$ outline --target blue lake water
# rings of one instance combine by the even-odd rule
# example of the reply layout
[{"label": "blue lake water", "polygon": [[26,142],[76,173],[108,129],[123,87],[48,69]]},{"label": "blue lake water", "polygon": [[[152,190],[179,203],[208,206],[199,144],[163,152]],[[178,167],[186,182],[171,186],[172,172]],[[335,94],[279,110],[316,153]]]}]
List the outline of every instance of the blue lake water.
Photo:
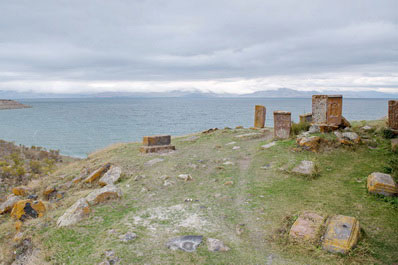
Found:
[{"label": "blue lake water", "polygon": [[[135,98],[122,98],[102,99],[32,99],[19,101],[34,107],[28,109],[6,110],[0,110],[0,138],[9,141],[13,141],[17,144],[42,146],[51,149],[58,149],[65,155],[84,157],[91,152],[117,142],[124,142],[141,141],[142,136],[160,134],[182,135],[200,131],[214,127],[223,128],[227,126],[232,127],[239,125],[249,127],[253,125],[254,105],[258,104],[265,105],[267,109],[267,116],[266,125],[272,127],[273,123],[272,111],[277,110],[292,111],[292,120],[297,121],[299,114],[311,112],[311,99],[241,98],[234,99],[228,98]],[[387,115],[387,105],[388,99],[344,99],[343,114],[348,120],[365,120],[378,119]]]}]

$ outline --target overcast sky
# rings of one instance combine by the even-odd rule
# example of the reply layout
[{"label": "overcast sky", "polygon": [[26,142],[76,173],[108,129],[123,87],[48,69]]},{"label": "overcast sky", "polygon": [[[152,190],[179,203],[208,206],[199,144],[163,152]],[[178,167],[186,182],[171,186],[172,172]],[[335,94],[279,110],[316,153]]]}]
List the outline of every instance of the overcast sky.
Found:
[{"label": "overcast sky", "polygon": [[195,89],[220,93],[244,93],[283,87],[302,90],[324,89],[371,90],[398,92],[398,1],[372,0],[311,1],[301,0],[257,0],[224,1],[212,0],[80,0],[0,0],[0,90],[28,91],[62,93],[77,93],[115,91],[158,91]]}]

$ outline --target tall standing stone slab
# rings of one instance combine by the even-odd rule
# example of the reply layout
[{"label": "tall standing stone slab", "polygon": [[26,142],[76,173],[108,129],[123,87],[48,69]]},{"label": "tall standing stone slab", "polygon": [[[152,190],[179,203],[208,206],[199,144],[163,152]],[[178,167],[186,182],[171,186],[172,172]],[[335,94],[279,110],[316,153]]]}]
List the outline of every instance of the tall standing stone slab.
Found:
[{"label": "tall standing stone slab", "polygon": [[313,95],[312,98],[312,120],[314,124],[326,124],[327,122],[327,106],[328,96],[326,95]]},{"label": "tall standing stone slab", "polygon": [[398,100],[390,100],[388,103],[388,124],[390,128],[394,130],[398,130]]},{"label": "tall standing stone slab", "polygon": [[265,126],[266,113],[266,109],[264,106],[260,105],[256,105],[255,108],[255,116],[254,127],[257,128],[264,128]]},{"label": "tall standing stone slab", "polygon": [[282,139],[286,139],[290,137],[291,127],[291,112],[281,111],[274,111],[274,137],[277,138]]},{"label": "tall standing stone slab", "polygon": [[328,96],[327,105],[327,125],[334,126],[339,126],[342,122],[342,95],[335,95],[331,96]]}]

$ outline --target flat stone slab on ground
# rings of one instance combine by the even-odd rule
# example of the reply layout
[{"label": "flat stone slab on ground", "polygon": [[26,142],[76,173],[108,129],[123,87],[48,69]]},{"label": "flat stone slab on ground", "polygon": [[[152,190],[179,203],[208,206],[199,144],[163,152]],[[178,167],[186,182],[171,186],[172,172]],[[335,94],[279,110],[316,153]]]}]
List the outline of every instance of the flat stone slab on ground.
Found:
[{"label": "flat stone slab on ground", "polygon": [[261,146],[262,149],[267,149],[272,147],[276,145],[276,143],[274,142],[272,142]]},{"label": "flat stone slab on ground", "polygon": [[118,181],[120,179],[122,171],[121,168],[116,166],[113,166],[100,178],[99,183],[101,186],[112,185]]},{"label": "flat stone slab on ground", "polygon": [[164,159],[160,158],[156,158],[148,161],[143,165],[148,166],[152,166],[156,164],[164,161]]},{"label": "flat stone slab on ground", "polygon": [[202,242],[203,238],[203,236],[187,235],[189,236],[182,236],[174,238],[168,241],[166,245],[169,249],[174,250],[182,250],[186,252],[194,252],[197,248]]},{"label": "flat stone slab on ground", "polygon": [[315,213],[310,212],[302,213],[294,223],[290,230],[289,235],[290,239],[296,241],[301,241],[314,242],[317,240],[321,227],[324,222],[324,217],[321,216]]},{"label": "flat stone slab on ground", "polygon": [[360,231],[359,222],[353,217],[345,216],[341,215],[337,215],[330,218],[328,222],[327,228],[324,237],[322,245],[323,249],[333,253],[340,253],[345,254],[355,246],[359,238]]},{"label": "flat stone slab on ground", "polygon": [[311,175],[315,173],[315,166],[314,162],[305,160],[304,161],[300,161],[302,162],[297,166],[294,168],[293,168],[292,172],[295,173],[305,175]]},{"label": "flat stone slab on ground", "polygon": [[82,199],[77,200],[71,207],[67,209],[63,215],[57,220],[57,226],[60,227],[68,226],[76,224],[89,215],[90,211],[90,209],[87,200],[84,198],[80,198]]},{"label": "flat stone slab on ground", "polygon": [[100,203],[108,200],[120,198],[122,195],[121,189],[113,185],[108,185],[104,187],[103,188],[92,191],[86,198],[87,202],[91,205]]},{"label": "flat stone slab on ground", "polygon": [[378,172],[374,172],[368,176],[367,183],[367,187],[369,192],[371,193],[380,194],[386,196],[392,196],[398,193],[398,187],[391,175]]},{"label": "flat stone slab on ground", "polygon": [[212,238],[208,238],[207,241],[208,250],[212,252],[225,252],[230,250],[231,249],[227,246],[220,240]]}]

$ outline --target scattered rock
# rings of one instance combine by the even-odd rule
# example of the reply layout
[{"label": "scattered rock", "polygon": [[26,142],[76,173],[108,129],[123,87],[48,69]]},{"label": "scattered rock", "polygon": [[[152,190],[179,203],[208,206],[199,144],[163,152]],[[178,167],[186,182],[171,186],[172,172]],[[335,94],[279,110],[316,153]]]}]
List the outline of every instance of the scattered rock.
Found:
[{"label": "scattered rock", "polygon": [[398,193],[398,187],[391,175],[378,172],[374,172],[368,176],[367,183],[367,187],[369,192],[371,193],[380,194],[386,196],[392,196]]},{"label": "scattered rock", "polygon": [[359,135],[357,133],[353,132],[346,132],[342,133],[343,138],[345,138],[357,144],[360,143],[361,139]]},{"label": "scattered rock", "polygon": [[311,136],[309,137],[301,137],[296,140],[297,144],[304,149],[315,152],[319,151],[320,144],[321,142],[321,138],[317,136]]},{"label": "scattered rock", "polygon": [[30,193],[31,191],[32,190],[27,187],[21,186],[19,187],[15,187],[12,189],[12,193],[17,196],[23,196],[23,197],[28,195],[29,191]]},{"label": "scattered rock", "polygon": [[99,181],[99,185],[103,186],[110,185],[114,185],[120,179],[122,171],[120,167],[112,166],[101,178]]},{"label": "scattered rock", "polygon": [[192,180],[193,180],[192,176],[188,174],[181,174],[177,177],[180,179],[184,180],[186,182]]},{"label": "scattered rock", "polygon": [[120,198],[122,195],[121,189],[113,185],[108,185],[100,189],[95,190],[89,194],[86,198],[87,202],[91,205],[100,203],[104,202],[108,200]]},{"label": "scattered rock", "polygon": [[83,176],[77,176],[79,177],[75,177],[72,181],[74,184],[78,184],[83,178]]},{"label": "scattered rock", "polygon": [[148,166],[152,166],[156,164],[164,161],[164,159],[160,158],[156,158],[154,159],[153,159],[149,161],[148,161],[143,165]]},{"label": "scattered rock", "polygon": [[186,252],[194,252],[197,248],[202,242],[203,238],[203,236],[187,235],[189,236],[182,236],[174,238],[168,241],[166,245],[169,249],[174,250],[182,250]]},{"label": "scattered rock", "polygon": [[138,181],[147,177],[144,175],[138,175],[134,177],[134,181]]},{"label": "scattered rock", "polygon": [[234,165],[234,163],[230,161],[227,161],[222,164],[224,165]]},{"label": "scattered rock", "polygon": [[231,249],[227,246],[221,241],[217,239],[212,238],[208,238],[207,241],[208,250],[212,252],[225,252],[230,250]]},{"label": "scattered rock", "polygon": [[227,145],[232,145],[237,144],[235,143],[237,142],[233,141],[226,144]]},{"label": "scattered rock", "polygon": [[373,130],[373,128],[367,125],[361,128],[361,129],[368,132],[369,131]]},{"label": "scattered rock", "polygon": [[340,253],[345,254],[355,246],[359,238],[360,230],[359,223],[356,218],[347,216],[338,215],[332,217],[328,222],[327,228],[324,237],[322,245],[323,249],[335,253]]},{"label": "scattered rock", "polygon": [[240,149],[240,146],[235,146],[231,149],[236,150]]},{"label": "scattered rock", "polygon": [[272,142],[261,146],[262,149],[267,149],[272,147],[276,145],[276,142]]},{"label": "scattered rock", "polygon": [[22,199],[18,196],[16,196],[13,194],[7,197],[6,201],[3,202],[0,206],[0,214],[3,214],[8,212],[11,211],[14,206],[17,202],[21,200]]},{"label": "scattered rock", "polygon": [[235,129],[243,129],[245,127],[241,126],[236,126]]},{"label": "scattered rock", "polygon": [[105,254],[105,261],[102,262],[98,264],[100,265],[116,265],[120,264],[121,260],[115,254],[113,250],[106,250],[104,254]]},{"label": "scattered rock", "polygon": [[202,134],[207,134],[212,133],[218,130],[218,128],[210,128],[210,129],[203,131]]},{"label": "scattered rock", "polygon": [[267,164],[261,167],[260,168],[265,170],[270,168],[271,166],[271,164]]},{"label": "scattered rock", "polygon": [[122,235],[119,236],[120,241],[125,242],[123,243],[127,243],[135,239],[136,239],[137,235],[135,233],[131,232],[127,232],[126,234]]},{"label": "scattered rock", "polygon": [[301,161],[301,163],[297,166],[294,168],[293,168],[292,172],[295,173],[305,175],[311,175],[315,174],[316,170],[315,171],[315,166],[314,162],[310,161],[303,160],[305,161]]},{"label": "scattered rock", "polygon": [[224,185],[229,186],[233,185],[235,183],[232,181],[226,181],[224,184]]},{"label": "scattered rock", "polygon": [[104,173],[108,171],[111,165],[112,164],[108,163],[96,170],[87,177],[84,181],[86,183],[91,183],[95,181],[101,177]]},{"label": "scattered rock", "polygon": [[302,213],[294,223],[289,233],[289,236],[291,240],[300,242],[303,241],[311,242],[312,243],[316,241],[322,225],[324,222],[324,217],[321,216],[315,213],[310,212]]},{"label": "scattered rock", "polygon": [[245,133],[247,134],[243,134],[235,136],[235,138],[240,139],[255,139],[263,137],[263,134],[259,133]]},{"label": "scattered rock", "polygon": [[174,185],[174,182],[169,180],[165,180],[163,183],[163,187],[164,185],[165,187]]},{"label": "scattered rock", "polygon": [[86,199],[82,198],[77,201],[71,207],[67,209],[63,215],[57,220],[57,226],[60,227],[68,226],[73,225],[79,222],[89,215],[90,211],[90,208]]},{"label": "scattered rock", "polygon": [[46,208],[42,201],[35,201],[28,199],[26,200],[21,200],[16,203],[12,209],[11,213],[11,217],[15,218],[15,219],[24,221],[25,219],[30,218],[34,218],[41,217],[45,214]]},{"label": "scattered rock", "polygon": [[312,124],[314,125],[311,125],[308,131],[310,133],[319,133],[320,131],[320,127],[318,125]]},{"label": "scattered rock", "polygon": [[340,127],[344,128],[348,128],[352,126],[351,125],[349,121],[344,117],[342,115],[342,119],[341,122]]}]

